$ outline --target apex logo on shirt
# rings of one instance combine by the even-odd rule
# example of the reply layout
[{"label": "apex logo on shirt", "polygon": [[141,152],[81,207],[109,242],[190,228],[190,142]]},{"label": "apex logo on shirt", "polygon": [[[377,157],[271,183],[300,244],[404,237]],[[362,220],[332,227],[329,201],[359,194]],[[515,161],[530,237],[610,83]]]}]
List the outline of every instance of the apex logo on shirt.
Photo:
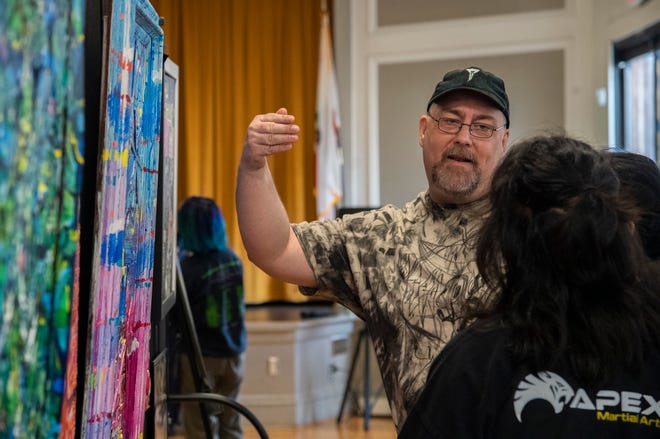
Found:
[{"label": "apex logo on shirt", "polygon": [[550,371],[540,371],[542,372],[528,374],[520,382],[514,395],[514,412],[518,421],[522,423],[522,414],[525,407],[532,400],[541,399],[547,401],[553,408],[555,414],[561,413],[565,408],[594,411],[598,421],[608,421],[637,423],[660,428],[660,401],[653,396],[636,392],[612,390],[601,390],[596,393],[595,398],[590,397],[582,387],[575,390],[559,375]]}]

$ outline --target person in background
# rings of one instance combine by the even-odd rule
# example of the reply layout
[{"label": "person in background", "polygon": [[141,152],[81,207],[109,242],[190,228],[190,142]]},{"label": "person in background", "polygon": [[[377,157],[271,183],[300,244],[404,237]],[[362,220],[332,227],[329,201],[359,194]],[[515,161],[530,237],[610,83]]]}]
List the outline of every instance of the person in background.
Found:
[{"label": "person in background", "polygon": [[257,115],[248,126],[243,152],[238,170],[236,204],[241,235],[250,259],[269,275],[300,286],[303,294],[330,298],[350,309],[365,321],[372,340],[395,425],[400,425],[425,382],[429,365],[444,345],[464,323],[461,311],[465,302],[486,300],[487,291],[478,274],[475,261],[476,232],[487,211],[487,197],[493,172],[505,152],[509,135],[509,102],[502,79],[478,67],[449,71],[436,86],[418,123],[418,139],[429,187],[402,208],[390,205],[366,212],[344,216],[340,219],[291,224],[273,181],[267,161],[270,155],[290,150],[298,139],[299,128],[284,107],[273,113]]},{"label": "person in background", "polygon": [[605,153],[568,136],[544,136],[531,138],[513,146],[494,175],[490,200],[493,208],[480,233],[476,259],[481,275],[497,295],[490,305],[473,307],[465,312],[477,320],[456,336],[433,362],[425,387],[400,431],[398,438],[657,438],[660,431],[660,273],[644,251],[635,227],[642,210],[620,195],[620,182]]},{"label": "person in background", "polygon": [[[212,392],[237,400],[244,371],[244,353],[247,343],[242,262],[228,245],[225,221],[220,209],[212,199],[195,196],[185,199],[178,210],[178,241],[181,269],[206,369],[213,387]],[[223,406],[218,419],[219,437],[223,439],[242,438],[240,414],[228,406]],[[206,435],[198,404],[183,405],[183,424],[187,438],[205,438]],[[183,354],[181,363],[182,393],[191,393],[196,391],[188,357]]]},{"label": "person in background", "polygon": [[622,151],[611,151],[610,158],[611,164],[621,180],[622,190],[622,197],[631,199],[642,210],[640,220],[635,224],[647,254],[654,260],[660,260],[660,167],[651,159],[643,155]]}]

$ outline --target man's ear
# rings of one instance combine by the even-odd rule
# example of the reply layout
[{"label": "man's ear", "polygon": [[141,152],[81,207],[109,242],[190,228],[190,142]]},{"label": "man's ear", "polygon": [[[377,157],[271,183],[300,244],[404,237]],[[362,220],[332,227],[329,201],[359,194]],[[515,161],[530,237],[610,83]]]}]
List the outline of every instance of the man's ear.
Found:
[{"label": "man's ear", "polygon": [[503,136],[502,143],[502,151],[505,152],[506,152],[508,144],[508,141],[510,133],[509,129],[507,128]]},{"label": "man's ear", "polygon": [[423,146],[424,139],[426,134],[426,129],[428,121],[428,116],[423,114],[420,118],[418,126],[418,142],[420,147]]}]

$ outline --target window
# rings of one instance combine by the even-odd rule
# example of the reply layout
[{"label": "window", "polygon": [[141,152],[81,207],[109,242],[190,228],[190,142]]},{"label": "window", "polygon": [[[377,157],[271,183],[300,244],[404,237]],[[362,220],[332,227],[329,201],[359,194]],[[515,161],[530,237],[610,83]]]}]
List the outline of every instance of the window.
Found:
[{"label": "window", "polygon": [[655,160],[660,158],[659,144],[660,110],[660,20],[653,25],[641,32],[614,45],[614,59],[616,67],[616,84],[617,96],[615,129],[617,145],[622,146],[625,150],[643,154]]}]

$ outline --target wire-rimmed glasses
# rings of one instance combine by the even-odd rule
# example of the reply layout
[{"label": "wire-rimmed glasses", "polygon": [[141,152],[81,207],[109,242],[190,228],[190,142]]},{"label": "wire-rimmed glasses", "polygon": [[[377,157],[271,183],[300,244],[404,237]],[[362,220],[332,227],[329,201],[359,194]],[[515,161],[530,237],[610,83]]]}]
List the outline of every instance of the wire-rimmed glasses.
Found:
[{"label": "wire-rimmed glasses", "polygon": [[437,119],[429,114],[428,115],[431,119],[435,121],[439,130],[448,134],[456,134],[461,130],[464,125],[468,127],[470,135],[477,138],[490,138],[494,132],[503,129],[506,125],[506,124],[499,127],[494,127],[487,124],[479,123],[464,123],[457,119],[451,118],[446,118],[442,117]]}]

